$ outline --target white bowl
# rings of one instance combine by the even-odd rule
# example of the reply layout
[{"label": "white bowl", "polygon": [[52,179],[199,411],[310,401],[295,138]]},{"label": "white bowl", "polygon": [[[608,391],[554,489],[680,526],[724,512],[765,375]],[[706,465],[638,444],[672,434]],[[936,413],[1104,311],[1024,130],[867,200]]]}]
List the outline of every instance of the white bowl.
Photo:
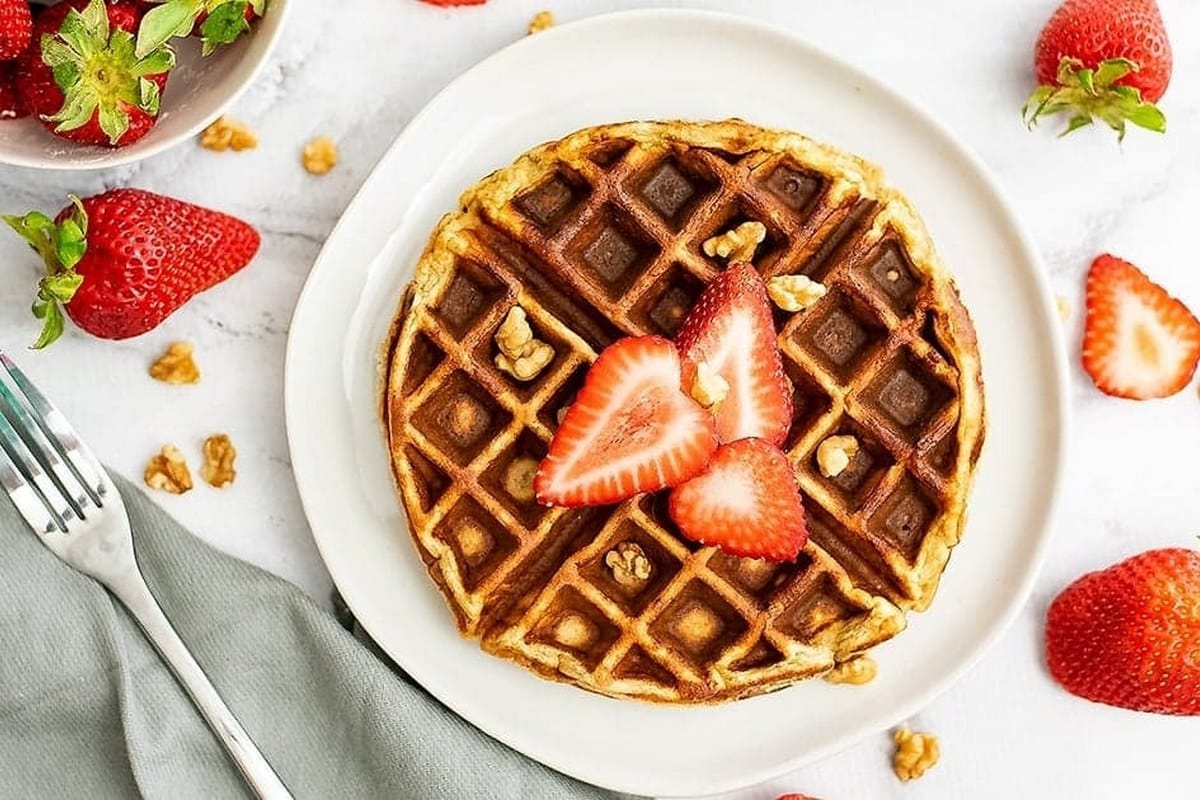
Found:
[{"label": "white bowl", "polygon": [[195,136],[210,124],[247,89],[269,58],[278,40],[289,9],[289,0],[271,0],[264,18],[256,22],[251,33],[205,59],[201,58],[198,41],[190,38],[174,40],[179,62],[170,77],[163,99],[158,124],[142,139],[124,148],[112,149],[76,144],[55,136],[34,118],[0,122],[0,164],[50,170],[97,170],[129,164],[151,157]]}]

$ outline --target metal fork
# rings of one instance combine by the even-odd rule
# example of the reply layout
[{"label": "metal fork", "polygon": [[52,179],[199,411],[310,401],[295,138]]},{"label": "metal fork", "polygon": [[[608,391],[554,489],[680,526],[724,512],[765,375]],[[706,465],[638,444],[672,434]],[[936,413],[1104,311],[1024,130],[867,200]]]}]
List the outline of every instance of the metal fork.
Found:
[{"label": "metal fork", "polygon": [[32,384],[11,359],[0,350],[0,483],[26,521],[50,550],[69,565],[100,582],[125,605],[190,696],[195,705],[257,796],[280,800],[293,797],[235,717],[172,626],[148,588],[136,561],[129,519],[122,500],[106,472],[61,413]]}]

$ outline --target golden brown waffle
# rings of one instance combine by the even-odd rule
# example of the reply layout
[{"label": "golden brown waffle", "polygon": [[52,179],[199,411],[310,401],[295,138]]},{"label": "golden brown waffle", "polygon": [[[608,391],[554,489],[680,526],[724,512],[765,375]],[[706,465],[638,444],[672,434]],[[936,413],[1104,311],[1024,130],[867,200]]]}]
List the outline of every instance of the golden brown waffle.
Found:
[{"label": "golden brown waffle", "polygon": [[[968,489],[983,437],[982,391],[974,330],[919,218],[901,194],[883,186],[880,171],[862,160],[799,135],[732,122],[629,123],[588,129],[535,149],[464,193],[461,210],[442,219],[404,299],[389,346],[385,415],[394,472],[415,542],[465,635],[480,638],[485,649],[553,678],[611,695],[669,702],[716,702],[770,691],[825,671],[901,631],[907,608],[925,609],[961,531]],[[777,311],[780,347],[795,390],[795,419],[786,448],[805,496],[811,541],[796,563],[774,565],[697,546],[677,536],[660,495],[582,511],[540,507],[531,493],[532,473],[593,358],[616,337],[652,333],[672,336],[705,284],[725,266],[702,253],[702,242],[749,219],[764,222],[768,234],[754,262],[765,277],[803,273],[828,286],[826,297],[795,315]],[[496,331],[514,304],[526,310],[536,338],[554,347],[554,359],[534,380],[518,381],[496,368]],[[838,432],[857,436],[860,451],[836,479],[823,478],[814,459],[819,442]]]}]

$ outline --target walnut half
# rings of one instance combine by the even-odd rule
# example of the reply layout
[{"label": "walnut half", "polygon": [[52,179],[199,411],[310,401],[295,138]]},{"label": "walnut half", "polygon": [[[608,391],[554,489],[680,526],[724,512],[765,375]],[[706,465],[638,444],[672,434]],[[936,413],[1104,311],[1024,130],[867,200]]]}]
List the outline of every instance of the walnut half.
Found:
[{"label": "walnut half", "polygon": [[529,381],[538,376],[553,360],[555,352],[550,345],[535,338],[525,310],[519,306],[513,306],[506,315],[495,335],[494,340],[500,352],[495,356],[495,363],[498,369],[521,381]]},{"label": "walnut half", "polygon": [[769,280],[767,286],[768,293],[773,302],[782,310],[793,313],[809,308],[827,294],[827,288],[820,283],[815,281],[804,275],[780,275]]},{"label": "walnut half", "polygon": [[530,22],[528,28],[528,33],[532,35],[543,31],[553,26],[555,22],[554,14],[548,10],[544,10],[537,13]]},{"label": "walnut half", "polygon": [[936,736],[931,734],[914,732],[905,727],[900,727],[893,733],[896,750],[893,759],[893,769],[897,777],[902,781],[908,781],[920,778],[937,763],[940,757],[940,744]]},{"label": "walnut half", "polygon": [[232,484],[236,477],[236,470],[234,464],[237,452],[228,435],[219,434],[208,437],[203,444],[203,451],[205,462],[201,470],[202,477],[208,484],[216,488],[223,488]]},{"label": "walnut half", "polygon": [[827,682],[838,684],[863,685],[874,679],[877,674],[877,665],[871,657],[865,654],[839,663],[823,676]]},{"label": "walnut half", "polygon": [[167,444],[148,463],[144,472],[144,481],[148,487],[174,494],[183,494],[193,488],[193,480],[184,456],[176,445]]},{"label": "walnut half", "polygon": [[167,351],[150,366],[149,373],[152,378],[170,384],[197,384],[200,379],[200,371],[194,359],[194,353],[193,346],[186,342],[175,342],[170,345]]},{"label": "walnut half", "polygon": [[255,134],[244,124],[227,116],[221,116],[201,133],[200,145],[207,149],[219,152],[230,150],[237,152],[257,148],[258,140]]},{"label": "walnut half", "polygon": [[605,563],[611,571],[615,581],[622,586],[636,586],[648,580],[652,572],[652,565],[641,546],[631,540],[620,543],[606,554]]},{"label": "walnut half", "polygon": [[759,245],[765,240],[767,231],[763,222],[747,221],[724,233],[706,240],[702,246],[703,252],[710,257],[720,257],[732,262],[751,262]]},{"label": "walnut half", "polygon": [[821,474],[827,478],[834,478],[841,474],[849,465],[859,450],[859,444],[856,438],[850,435],[836,435],[827,438],[821,442],[817,449],[816,458]]},{"label": "walnut half", "polygon": [[305,145],[302,155],[302,163],[306,171],[314,175],[324,175],[331,171],[338,163],[339,155],[337,144],[331,137],[324,136],[313,139]]}]

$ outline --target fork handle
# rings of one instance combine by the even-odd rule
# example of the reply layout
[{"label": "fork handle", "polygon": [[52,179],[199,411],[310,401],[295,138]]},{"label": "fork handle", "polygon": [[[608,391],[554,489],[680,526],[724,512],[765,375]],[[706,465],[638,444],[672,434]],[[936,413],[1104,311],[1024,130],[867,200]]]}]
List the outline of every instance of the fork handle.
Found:
[{"label": "fork handle", "polygon": [[243,728],[179,636],[159,605],[139,572],[135,569],[118,576],[111,576],[105,582],[110,590],[127,608],[189,695],[199,711],[256,795],[265,800],[291,800],[293,796]]}]

